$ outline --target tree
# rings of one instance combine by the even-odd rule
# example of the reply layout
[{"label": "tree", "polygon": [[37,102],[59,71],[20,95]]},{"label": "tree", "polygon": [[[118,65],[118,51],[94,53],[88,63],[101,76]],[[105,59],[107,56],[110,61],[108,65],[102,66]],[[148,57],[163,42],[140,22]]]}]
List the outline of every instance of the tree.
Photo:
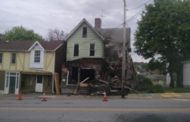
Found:
[{"label": "tree", "polygon": [[42,36],[39,35],[32,30],[28,30],[21,26],[16,26],[18,27],[14,27],[10,30],[6,32],[5,31],[4,38],[2,39],[7,40],[11,40],[9,41],[14,40],[19,40],[23,41],[27,40],[36,41],[41,41],[43,40]]},{"label": "tree", "polygon": [[169,64],[167,70],[170,74],[171,78],[171,82],[170,86],[174,88],[174,83],[173,74],[177,74],[177,85],[180,86],[182,85],[182,64],[181,62],[186,59],[190,59],[190,40],[189,42],[190,36],[190,18],[189,14],[190,8],[190,1],[188,0],[155,0],[153,4],[151,4],[147,5],[145,10],[142,14],[142,19],[138,23],[138,28],[135,35],[136,37],[136,41],[134,45],[135,45],[137,54],[141,55],[146,59],[150,59],[151,64],[155,63],[158,64],[158,62],[163,65]]},{"label": "tree", "polygon": [[3,40],[4,35],[0,33],[0,41]]},{"label": "tree", "polygon": [[56,29],[50,29],[48,33],[48,40],[51,41],[63,41],[65,36],[64,31]]}]

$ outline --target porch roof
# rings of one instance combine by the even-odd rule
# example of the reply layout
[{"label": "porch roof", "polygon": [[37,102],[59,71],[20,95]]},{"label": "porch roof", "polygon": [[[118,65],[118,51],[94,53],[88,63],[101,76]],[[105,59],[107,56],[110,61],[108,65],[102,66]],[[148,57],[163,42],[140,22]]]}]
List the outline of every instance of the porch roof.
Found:
[{"label": "porch roof", "polygon": [[20,72],[21,74],[30,75],[53,75],[52,72],[42,71],[44,72],[39,71],[41,72],[35,72],[27,71],[24,71]]}]

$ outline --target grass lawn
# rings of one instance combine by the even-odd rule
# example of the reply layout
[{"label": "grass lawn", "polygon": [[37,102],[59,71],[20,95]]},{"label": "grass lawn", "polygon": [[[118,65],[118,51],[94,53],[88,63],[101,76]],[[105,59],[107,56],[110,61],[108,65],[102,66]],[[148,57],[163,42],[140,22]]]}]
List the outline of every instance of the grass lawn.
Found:
[{"label": "grass lawn", "polygon": [[164,88],[164,92],[168,92],[181,93],[190,93],[190,88]]}]

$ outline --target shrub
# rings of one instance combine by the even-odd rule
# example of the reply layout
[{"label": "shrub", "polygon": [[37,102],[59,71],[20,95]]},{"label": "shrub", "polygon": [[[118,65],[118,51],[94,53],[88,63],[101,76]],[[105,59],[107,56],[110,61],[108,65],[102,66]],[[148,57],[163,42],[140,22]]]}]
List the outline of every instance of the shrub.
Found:
[{"label": "shrub", "polygon": [[163,93],[164,91],[164,89],[161,85],[157,84],[158,85],[154,85],[149,88],[147,92],[150,93]]},{"label": "shrub", "polygon": [[150,79],[142,75],[138,75],[137,77],[137,81],[135,87],[136,90],[139,91],[145,91],[152,87],[153,85]]},{"label": "shrub", "polygon": [[153,84],[150,79],[142,75],[138,75],[137,77],[137,81],[135,86],[135,90],[144,92],[153,93],[163,93],[164,91],[164,89],[161,85],[157,84],[158,85],[153,85]]}]

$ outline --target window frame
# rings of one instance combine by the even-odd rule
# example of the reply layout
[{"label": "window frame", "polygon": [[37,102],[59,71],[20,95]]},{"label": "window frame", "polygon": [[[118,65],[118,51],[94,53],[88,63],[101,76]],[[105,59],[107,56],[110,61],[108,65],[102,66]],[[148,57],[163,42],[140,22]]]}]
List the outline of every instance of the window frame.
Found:
[{"label": "window frame", "polygon": [[[41,61],[41,50],[34,50],[34,54],[33,61],[35,63],[40,63]],[[39,52],[38,56],[37,54],[36,56],[37,53],[35,52]]]},{"label": "window frame", "polygon": [[80,44],[76,43],[74,45],[73,54],[74,58],[75,57],[79,56],[79,45]]},{"label": "window frame", "polygon": [[88,30],[86,26],[85,25],[82,29],[82,37],[85,38],[87,37]]},{"label": "window frame", "polygon": [[89,50],[89,56],[95,56],[95,43],[90,43]]},{"label": "window frame", "polygon": [[37,75],[36,78],[36,83],[41,84],[43,83],[43,76],[41,75]]},{"label": "window frame", "polygon": [[3,53],[0,52],[0,64],[4,63],[3,62]]},{"label": "window frame", "polygon": [[16,53],[11,53],[11,64],[16,64]]}]

